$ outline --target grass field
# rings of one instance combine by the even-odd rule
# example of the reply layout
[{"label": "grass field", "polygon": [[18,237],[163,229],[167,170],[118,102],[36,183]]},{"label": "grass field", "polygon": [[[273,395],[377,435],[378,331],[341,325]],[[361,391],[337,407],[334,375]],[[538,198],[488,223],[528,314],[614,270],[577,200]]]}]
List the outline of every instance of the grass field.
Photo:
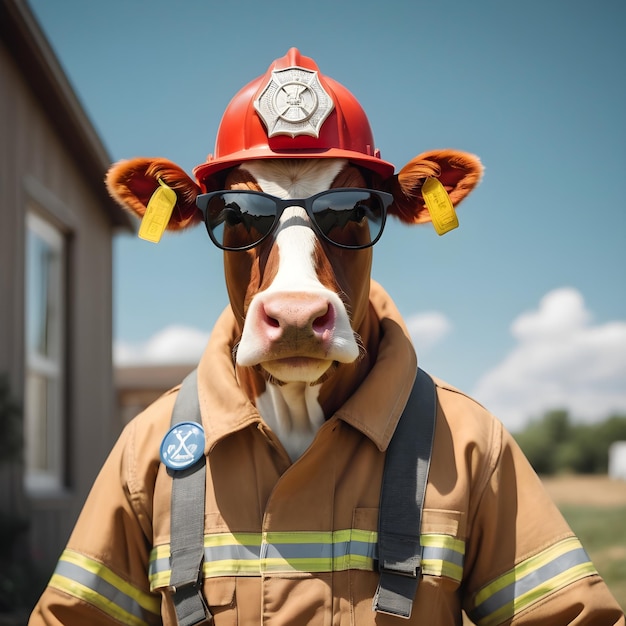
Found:
[{"label": "grass field", "polygon": [[544,479],[544,484],[574,531],[578,536],[597,569],[622,607],[626,612],[626,481],[611,480],[605,476],[577,476],[573,475]]}]

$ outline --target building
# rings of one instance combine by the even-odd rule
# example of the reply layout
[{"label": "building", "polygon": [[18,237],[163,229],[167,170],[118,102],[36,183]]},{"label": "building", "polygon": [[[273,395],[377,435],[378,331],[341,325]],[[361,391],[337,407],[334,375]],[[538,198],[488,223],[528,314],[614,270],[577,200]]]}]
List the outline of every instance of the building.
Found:
[{"label": "building", "polygon": [[114,378],[117,397],[117,405],[119,409],[120,429],[165,392],[177,385],[196,367],[197,363],[191,364],[132,365],[119,366],[115,368]]},{"label": "building", "polygon": [[27,541],[39,567],[51,572],[95,476],[119,432],[112,363],[112,241],[115,231],[132,227],[127,215],[107,196],[103,181],[110,159],[25,0],[0,0],[0,265],[0,376],[7,381],[13,397],[22,408],[23,442],[13,456],[0,459],[0,515],[29,519]]},{"label": "building", "polygon": [[626,480],[626,441],[616,441],[611,444],[609,448],[609,454],[608,473],[610,478],[615,479]]}]

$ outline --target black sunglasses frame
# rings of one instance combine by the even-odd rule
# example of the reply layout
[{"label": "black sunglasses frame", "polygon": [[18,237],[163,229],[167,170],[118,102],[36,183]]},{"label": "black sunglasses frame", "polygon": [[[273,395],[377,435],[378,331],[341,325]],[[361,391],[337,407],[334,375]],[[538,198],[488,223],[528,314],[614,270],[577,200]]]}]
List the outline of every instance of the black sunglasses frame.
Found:
[{"label": "black sunglasses frame", "polygon": [[[374,245],[381,238],[386,222],[387,210],[393,201],[393,195],[386,192],[363,188],[332,188],[306,198],[290,199],[284,199],[262,192],[251,190],[221,190],[199,195],[196,199],[196,205],[203,214],[204,224],[211,239],[218,248],[227,251],[243,251],[251,249],[259,245],[275,231],[280,221],[280,217],[286,208],[296,206],[303,208],[307,213],[313,229],[323,240],[337,247],[352,250],[366,249]],[[318,224],[313,209],[313,202],[320,197],[338,192],[364,192],[374,195],[380,201],[381,211],[380,230],[375,238],[365,244],[356,246],[343,244],[332,240],[324,233]],[[270,199],[275,203],[276,211],[272,227],[257,242],[240,247],[233,247],[225,246],[217,240],[209,223],[208,207],[211,199],[226,193],[260,196]]]}]

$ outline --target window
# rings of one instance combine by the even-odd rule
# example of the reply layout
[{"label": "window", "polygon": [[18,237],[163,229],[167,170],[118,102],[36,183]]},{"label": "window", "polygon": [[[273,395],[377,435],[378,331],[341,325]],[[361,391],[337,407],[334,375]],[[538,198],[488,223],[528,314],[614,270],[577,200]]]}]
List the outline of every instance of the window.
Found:
[{"label": "window", "polygon": [[26,266],[26,367],[24,416],[25,422],[25,442],[26,486],[29,491],[47,491],[60,489],[64,486],[65,402],[64,392],[65,376],[65,357],[64,308],[66,296],[65,273],[66,249],[64,237],[60,230],[34,213],[29,213],[27,217]]}]

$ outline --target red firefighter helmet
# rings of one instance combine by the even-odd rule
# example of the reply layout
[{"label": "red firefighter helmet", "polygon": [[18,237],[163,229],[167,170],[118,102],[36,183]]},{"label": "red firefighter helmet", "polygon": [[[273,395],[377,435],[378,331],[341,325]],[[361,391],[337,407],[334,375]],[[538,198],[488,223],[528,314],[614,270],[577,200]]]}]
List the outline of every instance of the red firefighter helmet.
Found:
[{"label": "red firefighter helmet", "polygon": [[379,151],[375,149],[373,135],[365,113],[355,97],[342,85],[320,73],[316,64],[312,59],[302,56],[296,48],[291,48],[284,57],[275,61],[263,76],[258,77],[238,92],[228,105],[219,126],[214,154],[209,156],[206,162],[194,168],[194,173],[200,185],[205,186],[205,181],[220,171],[251,159],[276,158],[343,158],[388,178],[394,173],[394,166],[380,158]]}]

